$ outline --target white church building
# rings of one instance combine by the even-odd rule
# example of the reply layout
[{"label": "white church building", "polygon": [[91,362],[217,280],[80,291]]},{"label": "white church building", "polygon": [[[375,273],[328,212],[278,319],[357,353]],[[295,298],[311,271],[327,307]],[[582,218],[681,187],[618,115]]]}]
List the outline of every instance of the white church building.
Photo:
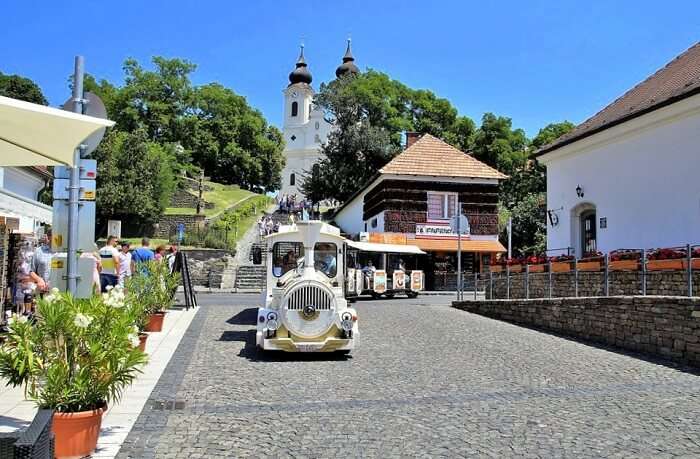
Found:
[{"label": "white church building", "polygon": [[[280,191],[280,196],[284,195],[302,197],[301,186],[306,175],[311,173],[314,164],[320,160],[320,148],[326,141],[333,126],[324,117],[323,111],[313,106],[313,98],[315,93],[311,85],[312,77],[305,59],[303,45],[295,68],[289,75],[289,84],[284,91],[284,111],[283,134],[286,146],[283,152],[286,159],[286,164],[282,173],[282,183]],[[347,50],[343,58],[343,62],[336,70],[336,76],[360,72],[354,63],[354,58],[351,51],[350,40],[348,40]]]},{"label": "white church building", "polygon": [[555,250],[570,248],[578,256],[591,251],[607,252],[622,248],[638,249],[681,246],[700,243],[700,43],[698,43],[573,130],[537,152],[536,157],[547,167],[547,247],[551,254],[562,253]]}]

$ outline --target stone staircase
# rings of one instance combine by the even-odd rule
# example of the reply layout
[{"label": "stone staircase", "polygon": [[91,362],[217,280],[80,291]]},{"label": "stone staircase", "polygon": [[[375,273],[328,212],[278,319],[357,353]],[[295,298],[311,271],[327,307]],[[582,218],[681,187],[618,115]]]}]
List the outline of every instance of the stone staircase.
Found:
[{"label": "stone staircase", "polygon": [[267,267],[264,265],[242,265],[237,268],[235,287],[238,290],[248,290],[261,291],[265,286],[266,279],[265,281]]}]

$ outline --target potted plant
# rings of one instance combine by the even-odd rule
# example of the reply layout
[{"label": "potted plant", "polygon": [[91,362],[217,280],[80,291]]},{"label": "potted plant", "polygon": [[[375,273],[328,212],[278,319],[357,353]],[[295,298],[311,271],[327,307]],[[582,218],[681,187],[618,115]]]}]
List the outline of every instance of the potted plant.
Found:
[{"label": "potted plant", "polygon": [[173,304],[175,291],[179,282],[179,274],[171,273],[167,263],[155,260],[139,266],[139,271],[129,279],[127,286],[130,298],[133,298],[132,303],[140,302],[144,307],[146,319],[144,329],[148,332],[161,332],[166,311]]},{"label": "potted plant", "polygon": [[602,252],[591,252],[585,253],[583,257],[578,261],[577,266],[577,270],[582,271],[600,271],[603,258]]},{"label": "potted plant", "polygon": [[492,261],[489,267],[490,271],[491,272],[495,273],[499,273],[505,271],[505,268],[507,260],[505,258],[501,257],[501,258],[493,260]]},{"label": "potted plant", "polygon": [[641,251],[630,249],[619,249],[609,253],[609,269],[613,271],[637,271],[639,268],[639,262],[641,258]]},{"label": "potted plant", "polygon": [[526,262],[529,266],[528,270],[532,273],[543,272],[545,271],[546,261],[546,257],[542,256],[532,255],[534,256],[527,257]]},{"label": "potted plant", "polygon": [[522,260],[521,258],[509,258],[506,263],[508,267],[509,272],[512,273],[517,273],[522,272],[523,269]]},{"label": "potted plant", "polygon": [[681,270],[685,268],[686,264],[684,262],[687,257],[685,249],[664,248],[658,249],[651,252],[648,258],[647,265],[647,269],[652,271],[661,270]]},{"label": "potted plant", "polygon": [[54,410],[52,429],[55,435],[55,457],[82,457],[90,454],[96,447],[102,416],[108,404],[118,401],[125,388],[130,385],[146,361],[146,356],[137,348],[138,342],[137,330],[134,326],[132,312],[125,304],[123,292],[119,289],[88,300],[76,299],[67,293],[59,293],[56,289],[38,301],[36,319],[32,321],[16,316],[11,319],[5,342],[0,347],[0,374],[15,386],[24,385],[26,397],[35,401],[41,408]]},{"label": "potted plant", "polygon": [[553,272],[569,272],[571,269],[571,263],[574,259],[574,256],[568,255],[557,255],[559,256],[554,256],[550,258],[551,265],[550,263],[552,273]]}]

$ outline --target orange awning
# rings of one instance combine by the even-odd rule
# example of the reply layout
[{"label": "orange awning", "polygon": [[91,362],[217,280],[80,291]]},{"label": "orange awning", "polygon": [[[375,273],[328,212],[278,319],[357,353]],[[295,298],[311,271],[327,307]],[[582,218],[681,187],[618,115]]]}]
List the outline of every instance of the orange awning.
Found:
[{"label": "orange awning", "polygon": [[[430,239],[414,238],[416,239],[407,238],[406,243],[414,245],[425,251],[438,251],[457,252],[457,240],[453,239]],[[461,240],[461,250],[465,252],[496,253],[501,253],[507,251],[499,241],[495,240]]]}]

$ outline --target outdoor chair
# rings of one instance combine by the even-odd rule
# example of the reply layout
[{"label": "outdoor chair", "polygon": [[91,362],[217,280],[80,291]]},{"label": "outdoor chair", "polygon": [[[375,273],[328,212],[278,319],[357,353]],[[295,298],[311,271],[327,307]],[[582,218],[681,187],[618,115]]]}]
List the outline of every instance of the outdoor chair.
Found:
[{"label": "outdoor chair", "polygon": [[53,410],[39,410],[30,425],[25,429],[7,433],[0,433],[0,458],[15,459],[53,459],[54,455],[54,436],[52,432],[52,426]]}]

